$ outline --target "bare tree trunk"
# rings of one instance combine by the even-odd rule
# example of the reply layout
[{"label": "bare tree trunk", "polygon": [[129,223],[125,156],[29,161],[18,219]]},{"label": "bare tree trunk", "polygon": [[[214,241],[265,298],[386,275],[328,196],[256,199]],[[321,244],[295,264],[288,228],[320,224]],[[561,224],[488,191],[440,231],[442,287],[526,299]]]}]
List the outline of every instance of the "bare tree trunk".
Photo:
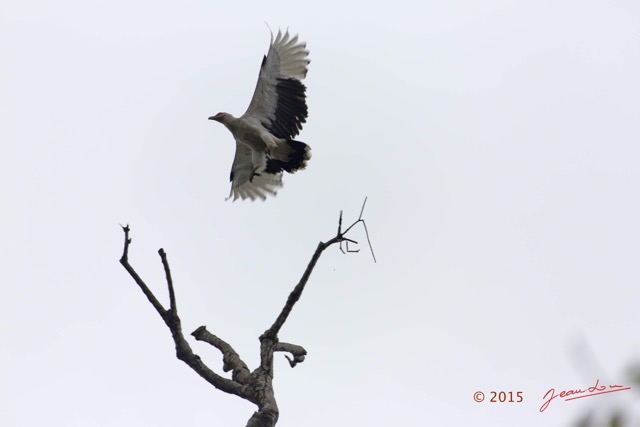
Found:
[{"label": "bare tree trunk", "polygon": [[[247,427],[274,427],[278,420],[279,412],[273,388],[273,361],[275,352],[284,352],[292,368],[304,361],[307,351],[301,346],[278,341],[278,334],[301,295],[318,260],[324,251],[337,242],[342,250],[342,243],[358,243],[344,236],[357,224],[362,222],[369,240],[367,228],[362,216],[366,202],[365,198],[359,219],[342,232],[342,211],[340,215],[337,235],[325,243],[319,243],[300,280],[288,297],[285,305],[272,325],[260,337],[260,366],[251,372],[238,354],[228,343],[208,331],[205,326],[200,326],[191,334],[196,340],[208,343],[219,350],[223,357],[223,372],[231,372],[231,379],[220,376],[204,364],[199,356],[195,354],[184,337],[178,312],[172,277],[166,253],[160,248],[159,253],[165,273],[170,301],[170,309],[165,309],[127,260],[129,249],[132,241],[129,236],[130,230],[129,226],[123,226],[125,236],[123,253],[120,262],[137,284],[164,321],[171,333],[175,344],[177,358],[185,363],[208,382],[221,391],[232,394],[254,403],[259,408],[248,421]],[[347,245],[347,252],[357,252],[348,249]]]}]

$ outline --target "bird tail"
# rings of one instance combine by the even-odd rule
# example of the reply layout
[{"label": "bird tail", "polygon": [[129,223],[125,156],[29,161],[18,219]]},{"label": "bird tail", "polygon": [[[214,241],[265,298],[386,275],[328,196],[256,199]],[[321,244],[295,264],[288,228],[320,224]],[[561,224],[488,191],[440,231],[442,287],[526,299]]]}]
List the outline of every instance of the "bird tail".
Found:
[{"label": "bird tail", "polygon": [[311,147],[305,143],[295,140],[285,140],[284,143],[279,143],[276,147],[271,150],[270,155],[267,160],[265,172],[270,173],[277,173],[283,171],[290,173],[294,173],[298,170],[305,169],[307,165],[307,161],[311,158]]}]

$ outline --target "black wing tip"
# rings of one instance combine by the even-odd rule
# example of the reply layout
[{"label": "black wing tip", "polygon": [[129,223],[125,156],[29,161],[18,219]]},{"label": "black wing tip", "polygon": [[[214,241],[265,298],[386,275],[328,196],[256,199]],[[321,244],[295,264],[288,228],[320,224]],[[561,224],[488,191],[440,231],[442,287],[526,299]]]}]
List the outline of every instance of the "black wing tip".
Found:
[{"label": "black wing tip", "polygon": [[298,78],[277,78],[276,88],[277,98],[275,117],[267,127],[277,138],[289,139],[295,137],[299,132],[308,115],[308,108],[306,104],[306,87]]},{"label": "black wing tip", "polygon": [[274,159],[268,159],[265,171],[266,173],[275,174],[284,171],[291,174],[295,173],[296,171],[305,169],[308,161],[311,157],[311,147],[303,142],[295,140],[287,140],[287,143],[292,151],[287,161],[285,161]]}]

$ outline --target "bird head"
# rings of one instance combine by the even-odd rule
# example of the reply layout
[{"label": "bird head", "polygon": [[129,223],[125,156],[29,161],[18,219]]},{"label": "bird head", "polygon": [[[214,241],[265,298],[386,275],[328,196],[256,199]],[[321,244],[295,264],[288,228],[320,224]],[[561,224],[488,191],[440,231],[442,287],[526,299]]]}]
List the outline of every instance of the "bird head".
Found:
[{"label": "bird head", "polygon": [[217,114],[208,118],[210,120],[214,120],[222,123],[225,117],[226,115],[227,117],[227,113],[223,112],[221,112]]}]

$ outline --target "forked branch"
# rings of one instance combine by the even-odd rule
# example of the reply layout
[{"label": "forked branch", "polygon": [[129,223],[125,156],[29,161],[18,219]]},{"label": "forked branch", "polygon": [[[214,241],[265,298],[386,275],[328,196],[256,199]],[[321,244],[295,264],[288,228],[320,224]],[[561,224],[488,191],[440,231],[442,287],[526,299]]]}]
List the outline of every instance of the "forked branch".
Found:
[{"label": "forked branch", "polygon": [[215,387],[225,392],[237,395],[246,399],[246,393],[242,388],[241,384],[223,377],[210,370],[192,350],[189,344],[185,339],[182,331],[180,318],[177,313],[177,309],[174,290],[169,266],[166,254],[163,249],[158,250],[165,270],[168,289],[170,297],[170,310],[165,309],[142,279],[130,264],[128,258],[129,247],[132,241],[129,235],[130,229],[128,225],[122,227],[125,235],[123,254],[120,260],[120,262],[138,285],[149,301],[156,310],[170,330],[175,344],[177,358],[181,360],[191,367],[198,374]]},{"label": "forked branch", "polygon": [[324,251],[333,244],[339,243],[342,251],[342,242],[356,244],[354,240],[347,238],[346,234],[357,224],[361,222],[364,227],[372,254],[375,259],[364,220],[362,216],[366,202],[365,198],[359,218],[344,231],[342,231],[342,211],[340,214],[337,234],[325,243],[319,243],[301,278],[289,296],[284,307],[271,327],[260,336],[260,351],[261,361],[259,367],[251,371],[230,344],[208,331],[205,326],[200,326],[191,334],[196,340],[208,343],[219,350],[223,356],[223,372],[232,372],[231,379],[220,376],[204,364],[198,355],[194,353],[184,337],[178,312],[174,286],[167,256],[163,248],[158,251],[164,269],[170,304],[169,309],[165,309],[150,289],[130,264],[128,257],[131,242],[129,226],[123,226],[124,235],[124,247],[120,262],[139,287],[166,324],[170,331],[176,347],[176,356],[190,367],[203,378],[219,390],[236,395],[257,405],[258,409],[248,421],[247,427],[274,427],[277,421],[279,413],[272,385],[273,375],[273,357],[275,352],[287,352],[292,356],[285,355],[291,367],[303,362],[307,353],[302,346],[278,341],[278,334],[301,295],[317,262]]},{"label": "forked branch", "polygon": [[[273,325],[263,334],[261,338],[276,338],[281,328],[284,324],[295,304],[299,299],[316,264],[323,252],[332,245],[336,243],[340,243],[340,249],[343,242],[357,244],[357,242],[345,236],[353,227],[359,223],[363,224],[366,230],[366,225],[362,217],[367,198],[364,199],[359,218],[344,231],[342,229],[343,212],[340,211],[337,234],[331,239],[325,243],[321,242],[318,245],[300,280],[294,289],[290,294],[285,305]],[[375,256],[369,239],[368,232],[366,232],[367,239],[375,262]]]}]

